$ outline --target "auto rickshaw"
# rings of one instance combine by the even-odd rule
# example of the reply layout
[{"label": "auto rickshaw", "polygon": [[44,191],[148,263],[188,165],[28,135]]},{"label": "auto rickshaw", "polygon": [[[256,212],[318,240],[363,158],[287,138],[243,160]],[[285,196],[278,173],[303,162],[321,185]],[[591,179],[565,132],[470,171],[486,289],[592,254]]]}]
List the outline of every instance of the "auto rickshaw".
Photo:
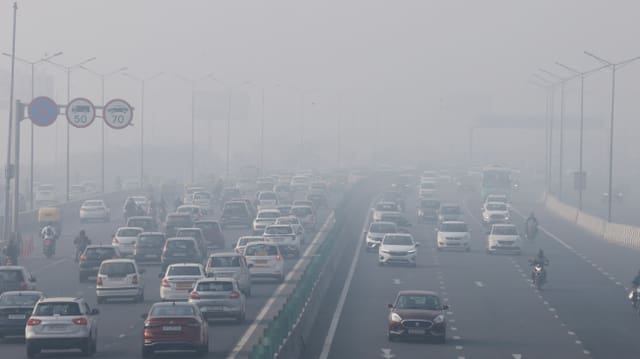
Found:
[{"label": "auto rickshaw", "polygon": [[59,208],[53,207],[43,207],[38,210],[38,220],[39,226],[41,230],[48,225],[52,225],[55,229],[59,237],[62,230],[62,212]]}]

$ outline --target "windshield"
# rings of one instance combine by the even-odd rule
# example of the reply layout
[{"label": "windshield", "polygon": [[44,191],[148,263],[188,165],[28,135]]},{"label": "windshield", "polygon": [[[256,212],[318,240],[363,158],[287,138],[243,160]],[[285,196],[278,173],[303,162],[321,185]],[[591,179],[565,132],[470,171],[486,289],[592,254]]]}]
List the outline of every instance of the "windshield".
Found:
[{"label": "windshield", "polygon": [[463,223],[448,223],[444,222],[440,227],[439,230],[443,232],[467,232],[468,230],[467,225]]},{"label": "windshield", "polygon": [[460,214],[461,212],[461,211],[460,207],[456,206],[445,206],[441,207],[440,211],[442,214],[449,215]]},{"label": "windshield", "polygon": [[398,297],[395,308],[399,309],[416,310],[441,310],[442,306],[438,297],[431,295],[402,295]]},{"label": "windshield", "polygon": [[171,266],[168,271],[167,275],[170,276],[197,276],[202,275],[202,273],[199,266]]},{"label": "windshield", "polygon": [[487,204],[487,210],[500,211],[506,211],[507,209],[506,205],[502,203],[491,203]]},{"label": "windshield", "polygon": [[200,239],[201,238],[201,234],[200,230],[180,229],[182,230],[178,230],[176,234],[176,237],[191,237],[196,239]]},{"label": "windshield", "polygon": [[397,228],[395,224],[391,223],[383,223],[375,222],[370,225],[370,227],[369,232],[376,233],[395,233],[397,232]]},{"label": "windshield", "polygon": [[251,242],[263,241],[264,240],[263,237],[240,237],[237,244],[239,246],[244,246]]},{"label": "windshield", "polygon": [[190,305],[178,304],[172,305],[159,305],[152,307],[150,317],[188,317],[195,316],[195,312],[194,308]]},{"label": "windshield", "polygon": [[512,226],[493,226],[492,230],[492,234],[497,235],[518,235],[516,227]]},{"label": "windshield", "polygon": [[167,220],[167,225],[174,226],[190,226],[191,224],[191,219],[189,216],[175,215],[170,215]]},{"label": "windshield", "polygon": [[275,211],[273,212],[269,211],[267,212],[261,212],[258,214],[258,218],[261,219],[275,219],[282,215],[281,214],[279,211]]},{"label": "windshield", "polygon": [[239,267],[240,265],[240,257],[236,255],[232,255],[234,256],[215,256],[210,258],[209,262],[209,266],[212,267]]},{"label": "windshield", "polygon": [[259,199],[262,200],[276,200],[277,198],[276,194],[273,192],[262,192],[260,195]]},{"label": "windshield", "polygon": [[384,237],[383,241],[383,245],[399,245],[408,246],[413,245],[413,241],[411,237],[409,236],[392,235],[388,235]]},{"label": "windshield", "polygon": [[140,236],[138,239],[138,243],[143,244],[148,244],[159,245],[163,244],[165,240],[164,236],[158,235],[146,235],[144,236]]},{"label": "windshield", "polygon": [[192,250],[195,248],[195,244],[193,240],[172,240],[167,242],[167,249],[170,250]]},{"label": "windshield", "polygon": [[312,211],[310,207],[293,207],[291,211],[292,214],[298,217],[302,217],[307,216],[312,214]]},{"label": "windshield", "polygon": [[129,228],[127,229],[122,229],[118,230],[117,235],[119,237],[136,237],[139,233],[140,235],[141,231],[140,229]]},{"label": "windshield", "polygon": [[27,306],[31,307],[41,298],[40,295],[34,294],[21,294],[5,293],[0,296],[0,306]]}]

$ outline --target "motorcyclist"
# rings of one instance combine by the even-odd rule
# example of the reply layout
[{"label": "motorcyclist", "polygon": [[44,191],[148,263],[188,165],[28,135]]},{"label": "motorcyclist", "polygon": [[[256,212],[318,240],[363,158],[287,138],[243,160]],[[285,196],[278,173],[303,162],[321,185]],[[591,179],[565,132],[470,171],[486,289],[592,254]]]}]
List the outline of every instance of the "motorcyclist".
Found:
[{"label": "motorcyclist", "polygon": [[12,265],[17,265],[17,260],[19,253],[19,245],[17,239],[13,236],[8,242],[4,250],[7,257],[7,260],[11,262]]},{"label": "motorcyclist", "polygon": [[130,198],[129,198],[126,203],[125,206],[125,215],[127,219],[135,215],[137,211],[137,206],[134,200]]},{"label": "motorcyclist", "polygon": [[79,231],[79,235],[75,238],[73,243],[76,247],[76,252],[75,259],[77,262],[79,258],[82,253],[83,253],[87,246],[91,244],[91,242],[84,230]]},{"label": "motorcyclist", "polygon": [[[531,264],[534,268],[536,265],[540,265],[541,269],[542,281],[545,282],[546,280],[546,272],[545,268],[549,263],[549,261],[544,254],[544,253],[542,249],[540,249],[537,255],[534,259],[530,261]],[[534,279],[535,275],[535,274],[532,270],[532,279]]]},{"label": "motorcyclist", "polygon": [[57,233],[54,226],[53,225],[49,223],[43,228],[41,232],[41,236],[43,239],[47,239],[54,240],[57,238]]},{"label": "motorcyclist", "polygon": [[532,211],[528,217],[527,216],[526,223],[526,229],[527,237],[532,238],[536,235],[538,226],[538,221],[533,212]]},{"label": "motorcyclist", "polygon": [[630,300],[632,301],[634,309],[635,308],[637,308],[639,300],[637,290],[639,286],[640,288],[640,270],[638,270],[638,272],[634,278],[631,282],[632,287],[632,291],[630,295]]}]

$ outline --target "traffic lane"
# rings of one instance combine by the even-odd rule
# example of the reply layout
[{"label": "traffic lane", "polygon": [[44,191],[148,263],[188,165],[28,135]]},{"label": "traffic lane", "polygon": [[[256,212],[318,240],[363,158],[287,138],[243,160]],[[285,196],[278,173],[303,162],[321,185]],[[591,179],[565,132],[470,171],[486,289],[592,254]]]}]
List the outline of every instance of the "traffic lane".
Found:
[{"label": "traffic lane", "polygon": [[630,288],[625,288],[625,281],[619,281],[616,272],[626,273],[630,278],[636,270],[638,252],[599,240],[585,233],[563,220],[545,211],[537,211],[543,229],[536,240],[545,251],[550,260],[548,268],[549,282],[542,292],[545,299],[555,307],[558,313],[590,352],[597,357],[637,357],[640,346],[634,335],[640,330],[640,325],[627,297]]}]

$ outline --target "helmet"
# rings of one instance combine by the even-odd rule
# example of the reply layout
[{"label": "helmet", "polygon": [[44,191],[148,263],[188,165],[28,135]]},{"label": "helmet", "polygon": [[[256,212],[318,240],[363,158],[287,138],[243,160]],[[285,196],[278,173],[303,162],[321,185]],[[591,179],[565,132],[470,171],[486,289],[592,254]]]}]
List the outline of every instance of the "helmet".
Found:
[{"label": "helmet", "polygon": [[538,256],[539,257],[541,258],[544,257],[544,253],[542,249],[539,249]]},{"label": "helmet", "polygon": [[85,236],[85,231],[84,230],[80,230],[79,236],[80,235],[81,236]]}]

